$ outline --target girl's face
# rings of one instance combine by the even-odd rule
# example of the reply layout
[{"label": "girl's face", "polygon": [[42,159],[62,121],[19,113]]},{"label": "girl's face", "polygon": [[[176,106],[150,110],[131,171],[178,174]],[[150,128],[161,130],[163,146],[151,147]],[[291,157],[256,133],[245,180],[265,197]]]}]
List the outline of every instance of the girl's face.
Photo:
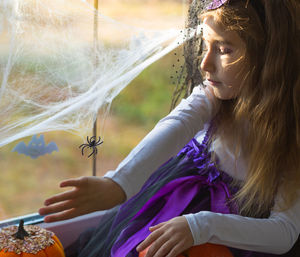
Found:
[{"label": "girl's face", "polygon": [[204,24],[203,30],[204,56],[201,64],[201,68],[205,75],[206,80],[205,83],[211,86],[216,97],[223,100],[228,100],[237,97],[241,85],[246,76],[245,65],[245,44],[235,31],[225,31],[220,25],[216,24],[212,17],[208,17],[204,19],[203,26]]}]

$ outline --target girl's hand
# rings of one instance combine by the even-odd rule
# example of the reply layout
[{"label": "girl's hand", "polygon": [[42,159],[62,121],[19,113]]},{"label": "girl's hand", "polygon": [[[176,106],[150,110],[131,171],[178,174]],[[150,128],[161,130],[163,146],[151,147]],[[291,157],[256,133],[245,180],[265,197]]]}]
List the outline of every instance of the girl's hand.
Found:
[{"label": "girl's hand", "polygon": [[45,206],[38,211],[41,215],[45,215],[52,214],[45,217],[44,222],[53,222],[73,218],[85,214],[97,211],[109,209],[125,201],[126,195],[119,185],[110,179],[106,178],[92,177],[79,177],[81,178],[71,179],[61,182],[60,187],[73,187],[71,190],[61,193],[46,199],[44,203]]},{"label": "girl's hand", "polygon": [[145,257],[176,257],[185,250],[193,246],[193,237],[191,232],[187,221],[185,217],[181,216],[172,219],[166,222],[161,223],[148,229],[152,232],[137,248],[138,252],[142,251],[146,248],[151,245]]}]

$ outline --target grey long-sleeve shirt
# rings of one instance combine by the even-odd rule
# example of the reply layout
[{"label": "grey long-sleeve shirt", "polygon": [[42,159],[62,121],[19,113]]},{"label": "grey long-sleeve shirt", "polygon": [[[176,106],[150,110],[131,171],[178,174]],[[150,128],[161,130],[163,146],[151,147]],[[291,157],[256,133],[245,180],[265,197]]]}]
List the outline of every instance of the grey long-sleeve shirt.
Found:
[{"label": "grey long-sleeve shirt", "polygon": [[[161,120],[155,127],[131,152],[119,165],[115,171],[110,171],[104,176],[112,179],[121,186],[124,190],[128,199],[138,192],[144,183],[157,168],[171,157],[177,154],[182,147],[187,144],[194,136],[200,143],[207,128],[207,124],[216,112],[217,105],[210,94],[209,90],[204,90],[197,86],[188,98],[183,100],[171,113]],[[191,230],[194,240],[194,245],[210,242],[248,250],[266,252],[277,254],[281,254],[288,251],[295,244],[300,232],[300,194],[298,200],[289,210],[281,212],[272,212],[269,218],[262,219],[243,217],[238,215],[213,213],[208,211],[202,211],[198,213],[185,215]],[[220,162],[220,168],[231,176],[240,180],[244,179],[247,171],[247,166],[242,156],[236,156],[232,152],[222,141],[217,139],[211,146],[219,158]]]}]

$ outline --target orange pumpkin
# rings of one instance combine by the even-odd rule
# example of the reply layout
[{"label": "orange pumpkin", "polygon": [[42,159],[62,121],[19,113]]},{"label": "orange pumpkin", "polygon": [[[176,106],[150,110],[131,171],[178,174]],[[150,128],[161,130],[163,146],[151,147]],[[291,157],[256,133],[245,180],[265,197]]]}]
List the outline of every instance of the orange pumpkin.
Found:
[{"label": "orange pumpkin", "polygon": [[[199,246],[194,246],[185,251],[177,257],[233,257],[233,256],[229,249],[225,246],[207,243],[206,244],[198,245]],[[139,257],[145,257],[148,250],[150,246],[147,248],[139,253]]]},{"label": "orange pumpkin", "polygon": [[47,230],[35,225],[28,225],[24,227],[24,222],[25,221],[21,220],[19,226],[12,226],[4,228],[0,231],[0,257],[32,257],[36,256],[45,257],[65,257],[63,246],[53,232]]}]

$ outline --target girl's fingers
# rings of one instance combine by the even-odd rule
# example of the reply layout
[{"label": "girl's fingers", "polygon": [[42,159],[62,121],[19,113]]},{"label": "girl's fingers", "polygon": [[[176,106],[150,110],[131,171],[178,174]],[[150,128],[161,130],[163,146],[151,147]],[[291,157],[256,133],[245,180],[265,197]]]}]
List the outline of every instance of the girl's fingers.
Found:
[{"label": "girl's fingers", "polygon": [[77,204],[73,201],[65,201],[57,204],[51,205],[40,209],[39,213],[42,215],[46,215],[48,214],[61,212],[69,209],[76,208],[78,204],[77,202]]},{"label": "girl's fingers", "polygon": [[172,247],[167,255],[163,255],[165,256],[168,257],[173,257],[177,256],[182,253],[185,249],[183,249],[183,245],[179,244],[176,244],[176,245]]},{"label": "girl's fingers", "polygon": [[69,209],[71,210],[67,210],[63,212],[54,214],[47,216],[44,218],[44,222],[48,223],[49,222],[53,222],[69,219],[73,218],[78,216],[75,210],[73,209]]},{"label": "girl's fingers", "polygon": [[52,197],[45,200],[44,205],[47,206],[54,204],[58,202],[60,202],[75,198],[77,194],[75,193],[78,191],[73,190],[69,190],[71,191],[64,192],[56,195]]},{"label": "girl's fingers", "polygon": [[39,209],[39,213],[42,215],[49,215],[43,219],[46,222],[51,222],[73,218],[79,215],[85,214],[89,211],[82,208],[77,208],[83,204],[81,203],[86,203],[86,193],[84,189],[88,184],[88,177],[79,177],[81,178],[69,179],[61,182],[59,187],[75,187],[68,191],[60,193],[49,198],[45,200],[44,205],[46,206]]},{"label": "girl's fingers", "polygon": [[82,178],[82,177],[80,178],[70,179],[63,181],[60,183],[60,187],[78,187],[83,186],[81,185],[85,182],[86,178]]},{"label": "girl's fingers", "polygon": [[[74,189],[64,192],[60,193],[49,198],[45,200],[44,205],[47,206],[48,206],[55,203],[65,201],[71,199],[72,199],[78,196],[78,189]],[[71,179],[63,181],[60,183],[60,187],[78,187],[82,186],[85,181],[85,178],[80,178],[78,179]]]},{"label": "girl's fingers", "polygon": [[161,242],[161,244],[156,246],[156,245],[153,244],[153,247],[155,247],[151,256],[156,257],[162,257],[167,256],[167,255],[172,249],[173,246],[174,248],[174,242],[173,242],[169,240],[167,238],[165,242]]},{"label": "girl's fingers", "polygon": [[64,220],[71,219],[88,213],[84,210],[80,210],[76,208],[72,208],[72,209],[65,210],[65,211],[53,214],[50,215],[45,217],[44,220],[46,222],[52,222]]},{"label": "girl's fingers", "polygon": [[163,226],[166,222],[161,222],[163,223],[160,223],[154,226],[149,227],[149,230],[152,232],[158,229]]},{"label": "girl's fingers", "polygon": [[158,230],[155,231],[148,236],[144,241],[137,246],[136,250],[139,252],[145,249],[157,239],[157,238],[163,233]]}]

